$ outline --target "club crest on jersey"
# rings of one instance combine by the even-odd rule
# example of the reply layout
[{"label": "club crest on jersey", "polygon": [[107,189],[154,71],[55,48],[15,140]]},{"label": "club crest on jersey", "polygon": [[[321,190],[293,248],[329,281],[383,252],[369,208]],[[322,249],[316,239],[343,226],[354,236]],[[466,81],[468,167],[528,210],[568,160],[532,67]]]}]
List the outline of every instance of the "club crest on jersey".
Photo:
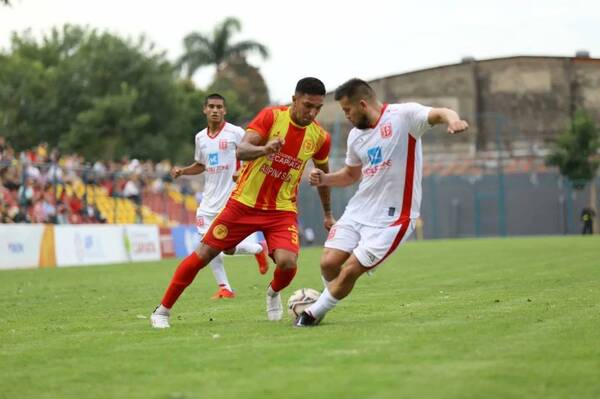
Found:
[{"label": "club crest on jersey", "polygon": [[309,138],[306,138],[303,147],[304,151],[309,154],[313,152],[315,148],[315,144],[314,141]]},{"label": "club crest on jersey", "polygon": [[215,226],[212,233],[215,238],[221,240],[227,237],[228,233],[228,229],[225,225],[221,224]]},{"label": "club crest on jersey", "polygon": [[369,162],[372,165],[377,165],[381,163],[382,161],[382,153],[381,148],[382,147],[379,146],[368,149],[367,154],[368,154]]},{"label": "club crest on jersey", "polygon": [[228,147],[228,141],[225,139],[221,139],[219,142],[219,149],[222,150],[226,150]]},{"label": "club crest on jersey", "polygon": [[219,161],[219,154],[217,153],[209,153],[208,156],[208,162],[209,166],[214,166],[218,165]]},{"label": "club crest on jersey", "polygon": [[391,123],[387,123],[383,125],[382,125],[380,129],[380,133],[382,138],[388,138],[392,136],[392,127]]}]

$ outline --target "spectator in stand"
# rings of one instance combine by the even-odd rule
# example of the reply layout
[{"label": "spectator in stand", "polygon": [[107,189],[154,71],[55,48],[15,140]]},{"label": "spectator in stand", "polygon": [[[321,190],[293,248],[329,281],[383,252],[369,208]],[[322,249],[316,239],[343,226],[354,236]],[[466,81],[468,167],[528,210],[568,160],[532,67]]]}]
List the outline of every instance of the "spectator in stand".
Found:
[{"label": "spectator in stand", "polygon": [[9,189],[8,188],[4,186],[4,178],[0,173],[0,201],[7,203],[9,202],[11,198],[11,194]]},{"label": "spectator in stand", "polygon": [[49,159],[48,154],[48,143],[44,142],[44,143],[39,144],[36,149],[36,153],[35,162],[40,163],[44,163],[48,162]]},{"label": "spectator in stand", "polygon": [[53,184],[62,184],[63,182],[63,174],[62,170],[58,164],[56,163],[51,163],[46,174],[46,179],[45,177],[46,182]]},{"label": "spectator in stand", "polygon": [[42,205],[45,217],[45,223],[56,223],[56,208],[53,194],[48,190],[44,195],[42,201]]},{"label": "spectator in stand", "polygon": [[139,205],[141,197],[140,182],[139,175],[133,173],[126,182],[123,191],[123,196]]},{"label": "spectator in stand", "polygon": [[64,169],[65,174],[63,178],[65,182],[72,183],[80,180],[77,174],[81,169],[81,160],[79,156],[75,154],[72,154],[64,157],[64,161],[62,165]]},{"label": "spectator in stand", "polygon": [[9,208],[2,197],[0,197],[0,224],[13,223],[13,220],[11,216],[10,217],[10,212]]},{"label": "spectator in stand", "polygon": [[98,160],[94,163],[93,168],[94,171],[97,177],[101,178],[101,179],[105,177],[107,172],[107,168],[104,162]]},{"label": "spectator in stand", "polygon": [[65,203],[61,201],[57,202],[57,207],[56,224],[68,224],[69,222],[70,215],[69,211],[69,207],[65,205]]},{"label": "spectator in stand", "polygon": [[5,165],[15,165],[16,163],[15,154],[14,150],[10,145],[9,143],[6,143],[3,148],[0,152],[0,163],[1,163]]},{"label": "spectator in stand", "polygon": [[28,164],[25,169],[26,177],[34,180],[38,182],[42,182],[43,181],[42,176],[40,171],[37,167],[32,164]]},{"label": "spectator in stand", "polygon": [[4,175],[3,183],[6,188],[11,191],[15,191],[19,190],[21,185],[20,182],[19,172],[16,166],[10,166],[7,170]]},{"label": "spectator in stand", "polygon": [[34,186],[32,178],[27,177],[24,184],[19,187],[18,192],[18,200],[19,204],[27,207],[33,205],[34,193]]},{"label": "spectator in stand", "polygon": [[23,205],[19,206],[18,210],[13,217],[14,222],[17,223],[31,223],[31,220],[29,215],[27,211],[27,207]]},{"label": "spectator in stand", "polygon": [[142,199],[141,194],[141,190],[140,183],[141,185],[140,177],[137,173],[133,173],[130,177],[126,183],[123,192],[123,196],[128,199],[132,201],[136,204],[136,223],[143,223],[141,208]]},{"label": "spectator in stand", "polygon": [[92,204],[88,204],[85,210],[84,215],[83,222],[86,223],[106,223],[106,219],[104,218],[96,206]]},{"label": "spectator in stand", "polygon": [[82,223],[82,212],[83,206],[81,201],[75,194],[71,195],[65,194],[65,202],[69,208],[69,224],[78,224]]},{"label": "spectator in stand", "polygon": [[34,193],[32,210],[31,213],[31,223],[47,223],[47,216],[45,212],[43,197],[43,194],[40,190]]}]

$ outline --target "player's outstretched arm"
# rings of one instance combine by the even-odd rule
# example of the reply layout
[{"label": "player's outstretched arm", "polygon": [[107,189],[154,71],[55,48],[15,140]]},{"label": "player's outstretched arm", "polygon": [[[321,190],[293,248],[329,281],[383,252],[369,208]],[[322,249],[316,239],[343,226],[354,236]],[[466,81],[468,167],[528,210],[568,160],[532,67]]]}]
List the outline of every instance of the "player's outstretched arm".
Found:
[{"label": "player's outstretched arm", "polygon": [[352,166],[346,165],[341,169],[332,173],[326,173],[320,169],[313,169],[309,176],[309,181],[311,185],[319,187],[323,186],[344,187],[353,184],[361,178],[361,166]]},{"label": "player's outstretched arm", "polygon": [[265,139],[257,133],[249,130],[244,136],[238,145],[236,151],[236,155],[237,159],[242,161],[253,160],[263,156],[278,152],[284,144],[283,140],[278,138],[270,141],[265,144]]},{"label": "player's outstretched arm", "polygon": [[462,132],[467,130],[469,126],[467,122],[460,119],[459,115],[454,111],[450,109],[446,108],[432,108],[428,115],[428,121],[430,125],[445,124],[448,126],[447,130],[449,134],[454,134]]},{"label": "player's outstretched arm", "polygon": [[182,175],[195,175],[203,173],[205,170],[205,165],[198,162],[194,162],[194,163],[186,167],[181,168],[177,167],[173,167],[170,172],[171,177],[175,179]]}]

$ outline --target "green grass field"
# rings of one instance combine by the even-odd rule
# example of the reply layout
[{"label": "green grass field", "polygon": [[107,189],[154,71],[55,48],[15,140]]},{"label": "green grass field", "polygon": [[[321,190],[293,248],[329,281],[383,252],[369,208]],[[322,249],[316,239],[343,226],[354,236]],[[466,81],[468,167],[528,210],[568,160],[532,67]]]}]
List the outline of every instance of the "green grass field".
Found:
[{"label": "green grass field", "polygon": [[[600,239],[596,237],[545,237],[527,238],[409,242],[371,277],[364,277],[350,295],[314,329],[295,329],[287,317],[281,322],[266,322],[264,292],[271,275],[259,276],[252,257],[226,258],[226,266],[238,296],[235,300],[212,301],[208,298],[215,291],[212,273],[205,268],[175,306],[171,330],[151,330],[148,315],[160,299],[177,262],[173,260],[143,264],[0,272],[0,378],[1,398],[488,398],[600,398]],[[284,295],[285,300],[294,289],[304,287],[321,288],[318,267],[320,248],[302,250],[298,275]]]}]

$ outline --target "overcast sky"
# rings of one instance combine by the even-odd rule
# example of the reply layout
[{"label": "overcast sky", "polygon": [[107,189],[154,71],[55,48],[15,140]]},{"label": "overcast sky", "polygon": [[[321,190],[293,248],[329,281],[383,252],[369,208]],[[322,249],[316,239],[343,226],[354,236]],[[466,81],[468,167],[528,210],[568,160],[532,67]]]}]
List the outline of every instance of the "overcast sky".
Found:
[{"label": "overcast sky", "polygon": [[[350,77],[372,79],[428,67],[459,62],[463,56],[472,56],[479,59],[516,55],[547,55],[570,56],[580,49],[588,50],[593,57],[600,57],[600,0],[542,1],[507,0],[497,1],[476,0],[378,1],[298,0],[278,1],[224,0],[220,1],[184,0],[12,0],[12,7],[0,7],[0,48],[8,49],[10,32],[31,28],[37,37],[54,27],[67,23],[87,25],[134,38],[143,33],[174,60],[182,53],[182,38],[191,31],[211,32],[214,26],[228,16],[235,16],[242,21],[242,32],[233,40],[254,39],[264,44],[271,50],[271,57],[266,62],[252,56],[249,61],[259,67],[267,83],[273,102],[288,102],[297,79],[307,76],[320,77],[330,91]],[[215,70],[206,67],[194,78],[201,87],[207,84]]]}]

